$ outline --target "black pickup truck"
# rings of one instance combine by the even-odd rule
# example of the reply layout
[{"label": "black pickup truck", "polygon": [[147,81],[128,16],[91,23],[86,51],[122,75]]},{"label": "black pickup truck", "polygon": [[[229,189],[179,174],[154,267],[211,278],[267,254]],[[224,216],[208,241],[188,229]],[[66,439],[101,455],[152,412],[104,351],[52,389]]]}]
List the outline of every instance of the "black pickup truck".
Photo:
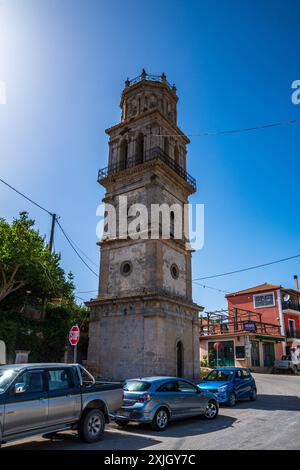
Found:
[{"label": "black pickup truck", "polygon": [[41,434],[49,436],[59,431],[70,429],[77,429],[80,439],[85,442],[96,442],[102,437],[105,426],[109,421],[109,414],[121,407],[123,392],[121,383],[115,383],[97,382],[91,374],[80,365],[76,364],[21,364],[0,366],[0,444],[18,439]]}]

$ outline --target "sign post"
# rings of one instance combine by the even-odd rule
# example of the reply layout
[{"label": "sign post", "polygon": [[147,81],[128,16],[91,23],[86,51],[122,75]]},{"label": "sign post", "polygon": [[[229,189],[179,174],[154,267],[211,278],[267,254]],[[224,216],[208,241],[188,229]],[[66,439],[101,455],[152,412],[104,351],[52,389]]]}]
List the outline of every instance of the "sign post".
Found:
[{"label": "sign post", "polygon": [[74,347],[73,354],[73,362],[76,363],[77,361],[77,347],[80,337],[80,329],[78,325],[76,324],[77,325],[73,325],[69,333],[69,341],[72,347],[73,346]]}]

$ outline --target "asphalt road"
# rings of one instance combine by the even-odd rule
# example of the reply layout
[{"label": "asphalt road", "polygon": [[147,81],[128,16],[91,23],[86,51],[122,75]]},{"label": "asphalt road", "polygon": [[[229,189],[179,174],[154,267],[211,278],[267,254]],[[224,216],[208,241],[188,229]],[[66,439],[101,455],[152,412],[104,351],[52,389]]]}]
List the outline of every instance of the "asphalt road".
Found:
[{"label": "asphalt road", "polygon": [[74,432],[61,433],[52,441],[41,438],[32,438],[5,445],[1,449],[14,450],[22,449],[39,450],[63,449],[68,450],[90,450],[94,449],[115,450],[157,449],[176,450],[231,449],[300,449],[300,376],[255,374],[259,396],[256,402],[245,401],[238,403],[235,408],[221,407],[219,417],[211,422],[200,419],[192,419],[171,423],[166,431],[162,433],[153,432],[145,425],[131,424],[125,430],[120,429],[114,424],[109,425],[101,442],[94,444],[85,444],[81,443]]}]

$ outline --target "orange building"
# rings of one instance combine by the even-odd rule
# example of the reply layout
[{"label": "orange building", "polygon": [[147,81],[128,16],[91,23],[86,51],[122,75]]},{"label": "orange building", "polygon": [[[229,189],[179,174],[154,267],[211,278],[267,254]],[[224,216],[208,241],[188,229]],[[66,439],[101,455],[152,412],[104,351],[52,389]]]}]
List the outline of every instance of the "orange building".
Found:
[{"label": "orange building", "polygon": [[289,354],[295,359],[300,358],[300,295],[297,276],[294,276],[294,288],[290,289],[277,285],[266,283],[226,295],[228,306],[227,310],[215,312],[206,312],[205,316],[200,319],[200,359],[208,359],[212,365],[250,367],[257,371],[272,371],[274,359],[280,359],[282,355]]},{"label": "orange building", "polygon": [[298,281],[298,277],[294,275],[294,288],[292,289],[277,285],[267,283],[226,295],[229,315],[233,318],[234,314],[236,308],[255,313],[260,317],[262,322],[278,325],[280,329],[280,334],[287,339],[282,344],[281,354],[290,354],[297,358],[300,354],[300,294]]}]

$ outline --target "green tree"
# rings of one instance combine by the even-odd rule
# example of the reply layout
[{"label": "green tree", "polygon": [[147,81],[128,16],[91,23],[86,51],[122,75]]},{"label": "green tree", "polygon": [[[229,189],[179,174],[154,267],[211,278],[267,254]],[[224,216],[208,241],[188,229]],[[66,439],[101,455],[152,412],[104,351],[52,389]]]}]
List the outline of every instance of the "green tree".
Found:
[{"label": "green tree", "polygon": [[10,309],[24,304],[26,297],[26,292],[30,292],[30,304],[41,305],[46,301],[54,297],[61,297],[74,303],[73,293],[74,289],[72,274],[66,278],[64,271],[60,266],[60,255],[50,252],[44,238],[34,226],[35,222],[28,218],[27,212],[21,212],[18,217],[10,224],[4,219],[0,219],[0,301],[1,309]]}]

